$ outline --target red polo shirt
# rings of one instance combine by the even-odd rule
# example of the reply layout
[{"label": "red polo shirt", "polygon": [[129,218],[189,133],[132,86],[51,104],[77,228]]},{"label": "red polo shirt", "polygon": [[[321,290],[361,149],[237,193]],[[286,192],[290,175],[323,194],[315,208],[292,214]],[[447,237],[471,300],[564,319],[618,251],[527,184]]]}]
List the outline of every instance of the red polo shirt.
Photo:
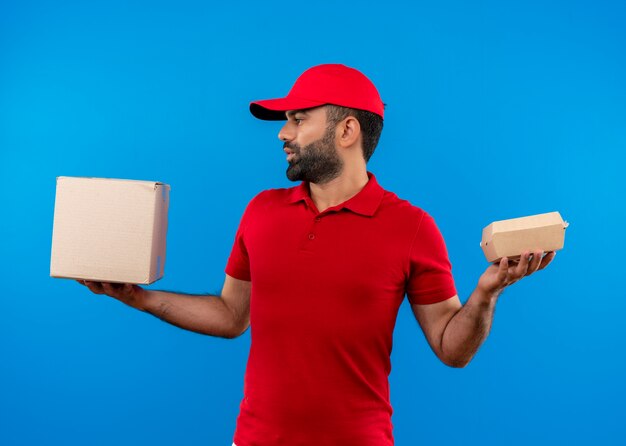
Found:
[{"label": "red polo shirt", "polygon": [[406,294],[412,304],[430,304],[450,298],[456,293],[444,241],[432,218],[423,211],[380,187],[372,174],[368,172],[369,182],[355,197],[319,213],[310,197],[307,182],[291,188],[264,191],[251,200],[243,215],[226,269],[227,274],[238,279],[252,281],[251,312],[251,346],[244,383],[244,397],[241,403],[234,441],[239,446],[315,445],[370,446],[393,445],[388,379],[393,331],[399,306]]}]

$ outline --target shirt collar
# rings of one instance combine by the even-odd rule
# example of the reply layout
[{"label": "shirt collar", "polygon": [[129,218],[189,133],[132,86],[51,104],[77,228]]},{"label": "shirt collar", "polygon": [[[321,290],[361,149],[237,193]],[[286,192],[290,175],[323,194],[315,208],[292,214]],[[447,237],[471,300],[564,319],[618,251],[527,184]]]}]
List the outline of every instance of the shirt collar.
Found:
[{"label": "shirt collar", "polygon": [[[343,203],[332,208],[339,209],[345,208],[355,213],[366,216],[373,216],[381,202],[385,191],[378,183],[375,177],[371,172],[367,172],[369,180],[361,191],[351,198]],[[298,186],[292,188],[291,195],[288,200],[289,203],[293,203],[305,201],[309,206],[314,205],[310,196],[309,186],[307,182],[303,182]]]}]

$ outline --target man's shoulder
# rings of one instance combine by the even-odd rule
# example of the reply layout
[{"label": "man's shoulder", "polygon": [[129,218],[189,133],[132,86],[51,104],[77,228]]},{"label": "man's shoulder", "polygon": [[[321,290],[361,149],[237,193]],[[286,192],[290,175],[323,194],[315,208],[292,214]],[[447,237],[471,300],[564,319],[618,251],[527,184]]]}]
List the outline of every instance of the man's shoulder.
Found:
[{"label": "man's shoulder", "polygon": [[287,200],[291,198],[293,194],[298,192],[301,187],[300,185],[290,187],[286,188],[271,188],[260,191],[253,199],[266,200],[279,200],[283,199]]},{"label": "man's shoulder", "polygon": [[407,199],[400,198],[394,192],[386,191],[379,209],[379,213],[382,222],[393,226],[396,235],[403,237],[411,237],[412,240],[419,232],[424,233],[424,229],[419,228],[437,228],[436,223],[432,215],[419,206],[416,205]]},{"label": "man's shoulder", "polygon": [[427,214],[424,210],[407,199],[399,197],[396,193],[385,189],[380,208],[382,212],[386,212],[398,214],[404,217],[411,217],[420,219]]},{"label": "man's shoulder", "polygon": [[300,185],[287,188],[272,188],[263,190],[257,193],[250,201],[247,208],[256,208],[266,206],[270,204],[278,204],[287,203],[291,201],[299,191]]}]

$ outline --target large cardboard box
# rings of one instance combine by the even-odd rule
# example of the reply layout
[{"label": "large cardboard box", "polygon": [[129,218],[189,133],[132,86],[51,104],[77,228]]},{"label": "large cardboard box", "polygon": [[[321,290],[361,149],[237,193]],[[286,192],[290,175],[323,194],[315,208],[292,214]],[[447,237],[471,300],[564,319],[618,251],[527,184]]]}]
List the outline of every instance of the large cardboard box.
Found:
[{"label": "large cardboard box", "polygon": [[541,214],[493,222],[483,229],[481,246],[488,261],[495,262],[504,257],[508,257],[512,259],[518,259],[524,251],[529,250],[541,249],[545,252],[563,249],[564,243],[565,230],[569,224],[564,221],[558,212]]},{"label": "large cardboard box", "polygon": [[166,254],[166,239],[170,185],[158,182],[116,179],[61,176],[57,177],[50,273],[52,277],[83,279],[108,282],[149,284],[163,277]]}]

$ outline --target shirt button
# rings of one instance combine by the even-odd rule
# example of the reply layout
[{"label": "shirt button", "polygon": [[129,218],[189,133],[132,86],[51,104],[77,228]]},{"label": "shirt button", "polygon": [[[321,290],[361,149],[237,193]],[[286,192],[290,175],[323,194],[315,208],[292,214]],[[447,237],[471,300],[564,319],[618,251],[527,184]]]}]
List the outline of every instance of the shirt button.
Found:
[{"label": "shirt button", "polygon": [[309,233],[308,236],[309,239],[312,240],[316,237],[315,236],[313,233]]},{"label": "shirt button", "polygon": [[315,222],[317,222],[321,221],[321,218],[320,217],[316,217],[315,220]]}]

